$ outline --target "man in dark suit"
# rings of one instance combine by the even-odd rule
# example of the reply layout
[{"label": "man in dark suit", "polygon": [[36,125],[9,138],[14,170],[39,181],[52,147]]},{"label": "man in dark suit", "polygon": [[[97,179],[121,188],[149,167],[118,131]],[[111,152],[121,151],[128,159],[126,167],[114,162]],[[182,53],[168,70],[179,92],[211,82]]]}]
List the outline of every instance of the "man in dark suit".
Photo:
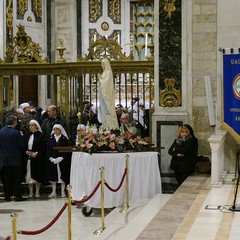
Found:
[{"label": "man in dark suit", "polygon": [[6,120],[6,124],[0,131],[0,150],[2,157],[2,166],[3,180],[5,196],[5,201],[10,201],[10,197],[14,196],[16,201],[21,201],[25,200],[21,195],[22,166],[22,162],[21,153],[23,146],[23,140],[21,135],[19,131],[15,129],[17,122],[17,117],[13,115],[9,115]]}]

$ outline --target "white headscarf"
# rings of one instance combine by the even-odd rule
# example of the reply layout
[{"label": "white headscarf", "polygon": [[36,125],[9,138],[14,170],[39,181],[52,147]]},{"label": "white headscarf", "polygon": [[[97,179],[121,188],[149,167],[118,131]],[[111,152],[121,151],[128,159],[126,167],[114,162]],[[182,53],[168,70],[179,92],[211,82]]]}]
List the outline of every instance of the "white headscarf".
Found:
[{"label": "white headscarf", "polygon": [[53,128],[52,129],[52,133],[51,134],[55,133],[53,131],[54,128],[57,128],[61,130],[61,134],[68,139],[69,139],[67,134],[65,130],[62,126],[63,125],[58,124],[54,124]]},{"label": "white headscarf", "polygon": [[24,108],[29,107],[30,107],[30,104],[26,102],[27,103],[23,103],[19,105],[20,108],[24,110]]},{"label": "white headscarf", "polygon": [[82,129],[83,131],[86,127],[86,126],[82,124],[78,124],[77,127],[77,129]]},{"label": "white headscarf", "polygon": [[112,69],[110,63],[108,59],[104,58],[103,60],[102,58],[102,62],[105,64],[105,68],[104,72],[107,71],[111,71],[112,73]]},{"label": "white headscarf", "polygon": [[19,113],[25,114],[24,113],[24,112],[22,108],[18,108],[15,110]]},{"label": "white headscarf", "polygon": [[37,126],[37,130],[42,133],[42,130],[40,124],[38,123],[39,122],[34,119],[33,119],[31,120],[30,120],[29,124],[35,124]]}]

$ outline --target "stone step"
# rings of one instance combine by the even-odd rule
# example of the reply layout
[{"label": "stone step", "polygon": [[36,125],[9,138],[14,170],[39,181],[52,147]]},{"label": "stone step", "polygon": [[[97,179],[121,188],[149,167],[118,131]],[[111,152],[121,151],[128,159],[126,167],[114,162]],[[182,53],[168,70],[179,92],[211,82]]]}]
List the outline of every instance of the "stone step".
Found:
[{"label": "stone step", "polygon": [[[105,225],[106,229],[98,236],[98,240],[113,239],[118,240],[127,239],[131,240],[136,239],[141,232],[151,220],[155,216],[168,200],[172,194],[157,194],[153,199],[149,200],[139,200],[138,202],[131,204],[129,208],[123,213],[120,213],[121,207],[117,207],[108,214],[105,218]],[[92,235],[84,239],[88,240],[93,239]]]}]

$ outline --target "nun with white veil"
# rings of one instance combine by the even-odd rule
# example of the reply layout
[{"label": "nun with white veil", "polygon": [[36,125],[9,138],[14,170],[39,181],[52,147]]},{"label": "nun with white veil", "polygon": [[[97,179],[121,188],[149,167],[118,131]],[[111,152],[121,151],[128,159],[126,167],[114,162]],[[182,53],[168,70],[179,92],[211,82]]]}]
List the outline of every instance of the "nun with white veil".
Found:
[{"label": "nun with white veil", "polygon": [[66,197],[65,190],[66,185],[69,184],[70,172],[71,161],[71,157],[69,153],[65,153],[61,152],[53,148],[55,147],[68,146],[69,144],[69,139],[67,134],[64,128],[59,124],[55,124],[53,127],[51,135],[47,143],[47,155],[49,166],[49,182],[51,183],[52,189],[52,193],[48,197],[53,198],[57,196],[56,187],[57,183],[61,183],[61,197]]},{"label": "nun with white veil", "polygon": [[30,129],[26,134],[25,132],[24,137],[25,159],[26,167],[26,171],[25,180],[28,185],[29,189],[29,198],[33,197],[33,187],[35,184],[36,190],[35,197],[40,197],[40,184],[43,183],[45,174],[44,173],[45,166],[46,152],[46,146],[45,137],[39,124],[36,120],[32,119],[29,123],[29,129]]},{"label": "nun with white veil", "polygon": [[105,128],[113,129],[117,129],[119,128],[116,111],[115,108],[115,101],[114,84],[113,75],[110,63],[108,59],[103,59],[101,62],[102,70],[103,68],[103,72],[102,74],[98,73],[99,87],[99,94],[100,106],[102,122],[102,126]]}]

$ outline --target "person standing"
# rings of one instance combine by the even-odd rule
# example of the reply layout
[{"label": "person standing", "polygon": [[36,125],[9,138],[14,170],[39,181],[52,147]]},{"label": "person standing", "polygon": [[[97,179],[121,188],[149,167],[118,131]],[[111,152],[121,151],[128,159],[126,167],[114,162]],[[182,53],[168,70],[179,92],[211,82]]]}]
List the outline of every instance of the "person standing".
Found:
[{"label": "person standing", "polygon": [[16,201],[22,201],[27,199],[22,197],[21,180],[22,182],[22,167],[23,163],[21,155],[21,151],[23,150],[23,140],[22,136],[19,131],[15,129],[17,122],[17,117],[13,115],[9,115],[6,120],[6,124],[0,131],[0,149],[2,156],[2,162],[3,180],[5,196],[5,200],[10,201],[11,196],[14,196]]},{"label": "person standing", "polygon": [[194,134],[193,130],[191,126],[187,124],[184,125],[180,127],[178,132],[177,137],[173,142],[171,146],[168,151],[168,152],[172,157],[170,167],[170,169],[174,170],[174,173],[179,186],[184,182],[186,178],[192,174],[195,170],[195,166],[197,161],[198,147],[198,140],[194,135]]},{"label": "person standing", "polygon": [[66,153],[60,152],[56,149],[54,149],[55,147],[68,146],[68,136],[64,128],[59,124],[55,124],[53,127],[53,130],[51,135],[47,143],[47,157],[49,160],[49,182],[51,183],[52,189],[52,193],[48,197],[53,198],[57,196],[56,191],[56,184],[59,183],[61,184],[61,195],[62,197],[66,197],[65,190],[65,186],[69,183],[70,177],[71,157],[69,153]]},{"label": "person standing", "polygon": [[58,112],[58,108],[54,105],[50,105],[49,107],[48,105],[47,111],[48,117],[44,119],[41,125],[41,128],[43,132],[45,135],[46,139],[50,137],[54,124],[58,124],[62,125],[63,129],[64,128],[66,132],[67,130],[67,125],[65,119],[59,116]]},{"label": "person standing", "polygon": [[137,136],[138,135],[139,135],[138,129],[137,129],[135,124],[133,123],[135,122],[130,121],[130,117],[129,113],[122,113],[121,117],[120,118],[121,126],[120,124],[120,129],[122,133],[128,132],[127,131],[132,133],[132,134]]},{"label": "person standing", "polygon": [[26,102],[27,103],[23,103],[18,106],[23,110],[24,113],[23,116],[21,120],[21,129],[20,129],[23,133],[23,134],[29,131],[29,123],[31,119],[34,119],[34,113],[31,112],[30,104]]},{"label": "person standing", "polygon": [[35,185],[36,190],[35,197],[38,198],[40,197],[40,191],[39,193],[41,183],[43,183],[45,174],[44,171],[44,166],[46,155],[46,146],[45,137],[38,122],[38,121],[34,120],[34,119],[29,121],[29,127],[30,131],[25,134],[24,137],[24,148],[25,152],[26,170],[26,174],[25,178],[27,185],[28,183],[29,191],[29,198],[33,197],[33,185]]},{"label": "person standing", "polygon": [[102,70],[103,68],[103,72],[102,74],[98,73],[99,85],[99,94],[100,104],[102,124],[103,128],[117,129],[119,128],[118,121],[115,108],[115,101],[114,84],[113,75],[110,63],[108,59],[103,59],[101,62]]},{"label": "person standing", "polygon": [[79,145],[79,141],[83,135],[84,133],[85,128],[86,130],[86,126],[82,124],[78,124],[77,127],[76,132],[76,136],[75,145],[78,146]]}]

